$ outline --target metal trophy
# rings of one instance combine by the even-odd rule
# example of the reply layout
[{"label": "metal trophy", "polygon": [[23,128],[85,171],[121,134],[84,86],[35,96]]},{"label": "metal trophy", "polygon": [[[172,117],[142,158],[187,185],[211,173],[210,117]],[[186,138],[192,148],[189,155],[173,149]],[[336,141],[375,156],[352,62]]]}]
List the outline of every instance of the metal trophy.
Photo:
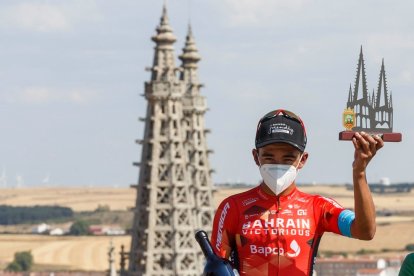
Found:
[{"label": "metal trophy", "polygon": [[[402,139],[402,134],[393,132],[393,113],[392,94],[388,92],[383,59],[378,84],[377,93],[373,89],[371,97],[368,93],[365,72],[365,66],[361,47],[358,64],[357,75],[353,92],[350,84],[348,99],[346,107],[343,113],[342,119],[343,125],[346,130],[339,133],[339,140],[352,140],[355,133],[363,131],[373,135],[380,135],[384,142],[400,142]],[[362,97],[358,97],[362,91]]]}]

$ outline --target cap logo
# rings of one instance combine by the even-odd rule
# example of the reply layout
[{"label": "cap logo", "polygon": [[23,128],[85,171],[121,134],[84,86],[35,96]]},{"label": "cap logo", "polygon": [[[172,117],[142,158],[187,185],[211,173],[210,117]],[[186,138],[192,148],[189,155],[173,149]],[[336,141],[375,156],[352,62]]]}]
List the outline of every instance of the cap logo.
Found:
[{"label": "cap logo", "polygon": [[294,130],[291,127],[284,123],[275,123],[269,126],[268,134],[277,133],[285,133],[291,135],[293,135]]}]

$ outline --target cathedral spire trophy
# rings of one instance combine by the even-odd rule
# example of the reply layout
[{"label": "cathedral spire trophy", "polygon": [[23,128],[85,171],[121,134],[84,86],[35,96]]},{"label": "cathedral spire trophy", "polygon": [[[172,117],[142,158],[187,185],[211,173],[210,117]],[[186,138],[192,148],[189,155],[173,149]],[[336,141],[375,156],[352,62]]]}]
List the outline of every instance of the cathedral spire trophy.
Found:
[{"label": "cathedral spire trophy", "polygon": [[138,191],[134,211],[134,219],[131,234],[131,247],[128,255],[129,265],[125,275],[149,276],[168,275],[182,275],[191,276],[200,275],[202,271],[201,253],[194,239],[195,230],[202,228],[210,232],[213,217],[212,194],[212,186],[206,141],[206,130],[204,126],[204,115],[207,109],[205,98],[200,93],[201,85],[198,80],[197,71],[197,63],[200,59],[190,28],[181,57],[182,65],[176,68],[174,46],[176,39],[170,26],[165,5],[164,5],[161,19],[152,40],[156,43],[150,81],[146,82],[144,96],[147,101],[146,117],[141,119],[145,124],[143,140],[136,140],[142,147],[141,161],[133,164],[140,167],[138,185],[131,185]]},{"label": "cathedral spire trophy", "polygon": [[384,60],[382,62],[378,84],[377,92],[373,91],[371,97],[368,92],[362,46],[361,47],[357,69],[357,73],[353,91],[351,84],[348,93],[348,100],[343,115],[342,121],[346,131],[339,132],[339,140],[351,140],[356,132],[364,131],[373,135],[380,135],[385,142],[400,142],[402,139],[402,133],[393,133],[393,112],[392,95],[388,91],[385,71]]}]

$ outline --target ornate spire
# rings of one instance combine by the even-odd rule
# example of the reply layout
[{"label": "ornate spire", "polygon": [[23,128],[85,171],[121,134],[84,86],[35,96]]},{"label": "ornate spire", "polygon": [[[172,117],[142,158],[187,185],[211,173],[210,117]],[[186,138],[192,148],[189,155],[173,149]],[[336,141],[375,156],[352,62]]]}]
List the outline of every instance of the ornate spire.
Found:
[{"label": "ornate spire", "polygon": [[349,89],[348,102],[348,104],[352,102],[352,88],[350,83]]},{"label": "ornate spire", "polygon": [[152,40],[158,44],[167,44],[171,46],[176,41],[176,37],[173,35],[173,31],[170,25],[169,24],[169,20],[168,18],[166,5],[164,3],[162,14],[160,21],[160,24],[156,29],[157,34],[156,35],[152,37]]},{"label": "ornate spire", "polygon": [[184,70],[183,70],[179,79],[187,81],[191,83],[198,83],[197,69],[198,67],[197,63],[201,58],[198,52],[192,32],[191,26],[189,23],[188,29],[188,33],[187,33],[185,45],[183,49],[183,54],[179,56],[179,57],[182,62],[182,66]]},{"label": "ornate spire", "polygon": [[152,37],[152,40],[156,43],[154,60],[152,70],[152,80],[171,80],[175,79],[175,60],[173,44],[175,43],[176,39],[173,33],[173,31],[169,24],[166,5],[164,4],[161,18],[159,26],[156,29],[157,34]]},{"label": "ornate spire", "polygon": [[372,95],[370,99],[370,103],[369,103],[374,109],[375,107],[375,91],[373,88],[372,93]]},{"label": "ornate spire", "polygon": [[360,85],[359,85],[362,80],[361,86],[362,90],[362,96],[363,100],[368,98],[367,87],[365,69],[365,65],[363,57],[362,45],[361,45],[359,58],[357,71],[357,75],[354,90],[354,101],[357,101],[359,92]]},{"label": "ornate spire", "polygon": [[377,95],[375,107],[379,107],[381,106],[381,102],[382,92],[383,91],[384,106],[389,107],[388,91],[387,86],[385,71],[384,63],[384,59],[382,59],[382,63],[381,68],[378,85]]}]

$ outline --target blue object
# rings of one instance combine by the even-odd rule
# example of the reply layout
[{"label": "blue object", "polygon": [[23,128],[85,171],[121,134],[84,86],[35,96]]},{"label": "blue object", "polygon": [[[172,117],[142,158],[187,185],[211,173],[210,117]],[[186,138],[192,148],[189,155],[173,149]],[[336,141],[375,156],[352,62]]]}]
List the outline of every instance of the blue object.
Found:
[{"label": "blue object", "polygon": [[339,214],[338,221],[338,226],[342,235],[344,236],[351,237],[351,226],[355,218],[355,214],[353,211],[349,210],[344,210]]}]

